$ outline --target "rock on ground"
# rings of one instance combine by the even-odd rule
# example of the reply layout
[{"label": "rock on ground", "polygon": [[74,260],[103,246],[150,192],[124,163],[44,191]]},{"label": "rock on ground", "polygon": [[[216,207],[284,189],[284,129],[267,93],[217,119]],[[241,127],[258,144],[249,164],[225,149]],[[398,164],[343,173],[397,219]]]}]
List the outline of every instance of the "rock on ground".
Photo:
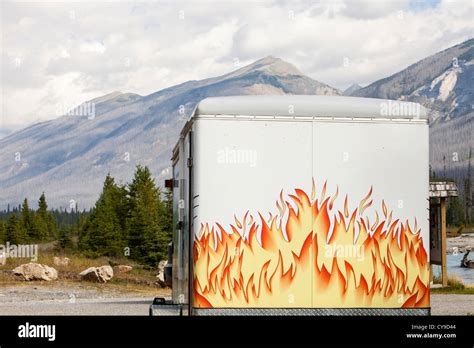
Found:
[{"label": "rock on ground", "polygon": [[66,257],[55,257],[57,256],[53,257],[53,263],[57,266],[66,266],[70,264],[70,259]]},{"label": "rock on ground", "polygon": [[49,266],[36,263],[29,263],[27,264],[23,264],[15,268],[13,271],[14,274],[19,276],[28,281],[33,280],[43,280],[48,281],[57,280],[58,276],[57,270]]},{"label": "rock on ground", "polygon": [[158,265],[158,272],[156,278],[157,276],[157,282],[161,287],[165,287],[167,286],[165,281],[164,274],[164,270],[167,263],[167,260],[163,261],[160,261]]},{"label": "rock on ground", "polygon": [[111,279],[112,279],[113,275],[114,275],[112,266],[107,265],[103,265],[105,266],[95,267],[91,267],[85,270],[80,273],[81,279],[91,281],[103,283],[105,283]]},{"label": "rock on ground", "polygon": [[120,273],[128,273],[133,270],[133,268],[132,266],[124,265],[118,265],[113,268],[115,272]]}]

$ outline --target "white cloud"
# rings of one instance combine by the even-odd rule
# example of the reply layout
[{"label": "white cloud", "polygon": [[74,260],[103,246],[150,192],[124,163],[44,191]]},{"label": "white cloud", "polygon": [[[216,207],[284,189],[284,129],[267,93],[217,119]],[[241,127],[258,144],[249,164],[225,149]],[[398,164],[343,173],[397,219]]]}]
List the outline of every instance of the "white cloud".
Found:
[{"label": "white cloud", "polygon": [[83,101],[117,90],[145,95],[169,86],[193,79],[201,79],[226,73],[235,69],[234,59],[238,57],[241,66],[268,55],[277,56],[293,64],[306,74],[318,80],[342,89],[353,83],[366,84],[394,73],[422,58],[472,37],[472,5],[470,1],[433,1],[426,5],[413,5],[413,0],[400,0],[385,2],[370,0],[321,0],[313,2],[304,1],[294,2],[273,1],[253,2],[176,2],[104,2],[2,3],[2,117],[0,127],[18,128],[37,121],[56,117],[57,105]]}]

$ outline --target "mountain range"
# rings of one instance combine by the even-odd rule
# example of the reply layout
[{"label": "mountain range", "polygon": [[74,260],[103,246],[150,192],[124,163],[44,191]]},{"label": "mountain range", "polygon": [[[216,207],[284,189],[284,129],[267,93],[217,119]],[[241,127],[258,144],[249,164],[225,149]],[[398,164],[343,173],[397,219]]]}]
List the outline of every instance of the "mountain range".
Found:
[{"label": "mountain range", "polygon": [[[100,193],[105,176],[108,172],[120,182],[130,181],[137,163],[149,166],[158,184],[170,176],[170,155],[181,128],[199,101],[210,96],[277,94],[349,95],[358,96],[410,100],[420,102],[433,110],[431,120],[430,161],[434,170],[463,178],[466,174],[466,151],[473,146],[472,132],[473,124],[473,86],[474,40],[469,40],[414,64],[396,74],[373,83],[363,88],[357,85],[352,86],[344,92],[306,76],[294,66],[278,58],[269,56],[228,74],[199,81],[190,81],[143,96],[131,93],[114,92],[84,103],[68,114],[50,121],[39,123],[0,138],[0,210],[20,203],[26,196],[33,204],[44,190],[51,207],[67,209],[77,203],[78,209],[88,209],[93,205]],[[89,105],[94,105],[94,117],[81,116],[81,110],[86,110]],[[446,163],[446,158],[451,159],[458,150],[458,161]]]}]

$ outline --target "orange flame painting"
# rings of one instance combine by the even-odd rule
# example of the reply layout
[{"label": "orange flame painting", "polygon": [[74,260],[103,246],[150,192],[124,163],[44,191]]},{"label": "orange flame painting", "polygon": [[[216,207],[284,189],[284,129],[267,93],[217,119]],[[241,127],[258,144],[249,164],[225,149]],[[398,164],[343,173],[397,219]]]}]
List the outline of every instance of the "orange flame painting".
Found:
[{"label": "orange flame painting", "polygon": [[416,221],[412,224],[395,219],[382,200],[380,210],[375,212],[375,221],[370,221],[364,213],[372,204],[372,187],[357,207],[350,209],[346,194],[343,212],[332,209],[339,192],[327,197],[325,183],[317,199],[314,182],[310,198],[303,190],[297,189],[284,200],[282,191],[277,202],[278,214],[264,218],[259,212],[257,218],[247,212],[240,221],[235,216],[235,223],[226,228],[217,222],[211,226],[207,223],[200,224],[200,233],[194,240],[193,269],[194,307],[203,308],[429,308],[429,262]]}]

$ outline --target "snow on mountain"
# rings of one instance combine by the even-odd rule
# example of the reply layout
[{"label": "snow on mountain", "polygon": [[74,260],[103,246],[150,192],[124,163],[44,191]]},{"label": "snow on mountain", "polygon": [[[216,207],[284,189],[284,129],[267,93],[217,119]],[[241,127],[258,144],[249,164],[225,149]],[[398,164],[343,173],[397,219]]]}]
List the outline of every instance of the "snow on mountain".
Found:
[{"label": "snow on mountain", "polygon": [[424,59],[389,77],[377,81],[362,89],[356,91],[351,95],[366,97],[398,99],[419,102],[431,110],[430,121],[430,164],[433,170],[437,175],[451,178],[456,180],[462,194],[464,183],[467,178],[467,171],[469,159],[469,150],[474,148],[474,38],[449,48]]}]

